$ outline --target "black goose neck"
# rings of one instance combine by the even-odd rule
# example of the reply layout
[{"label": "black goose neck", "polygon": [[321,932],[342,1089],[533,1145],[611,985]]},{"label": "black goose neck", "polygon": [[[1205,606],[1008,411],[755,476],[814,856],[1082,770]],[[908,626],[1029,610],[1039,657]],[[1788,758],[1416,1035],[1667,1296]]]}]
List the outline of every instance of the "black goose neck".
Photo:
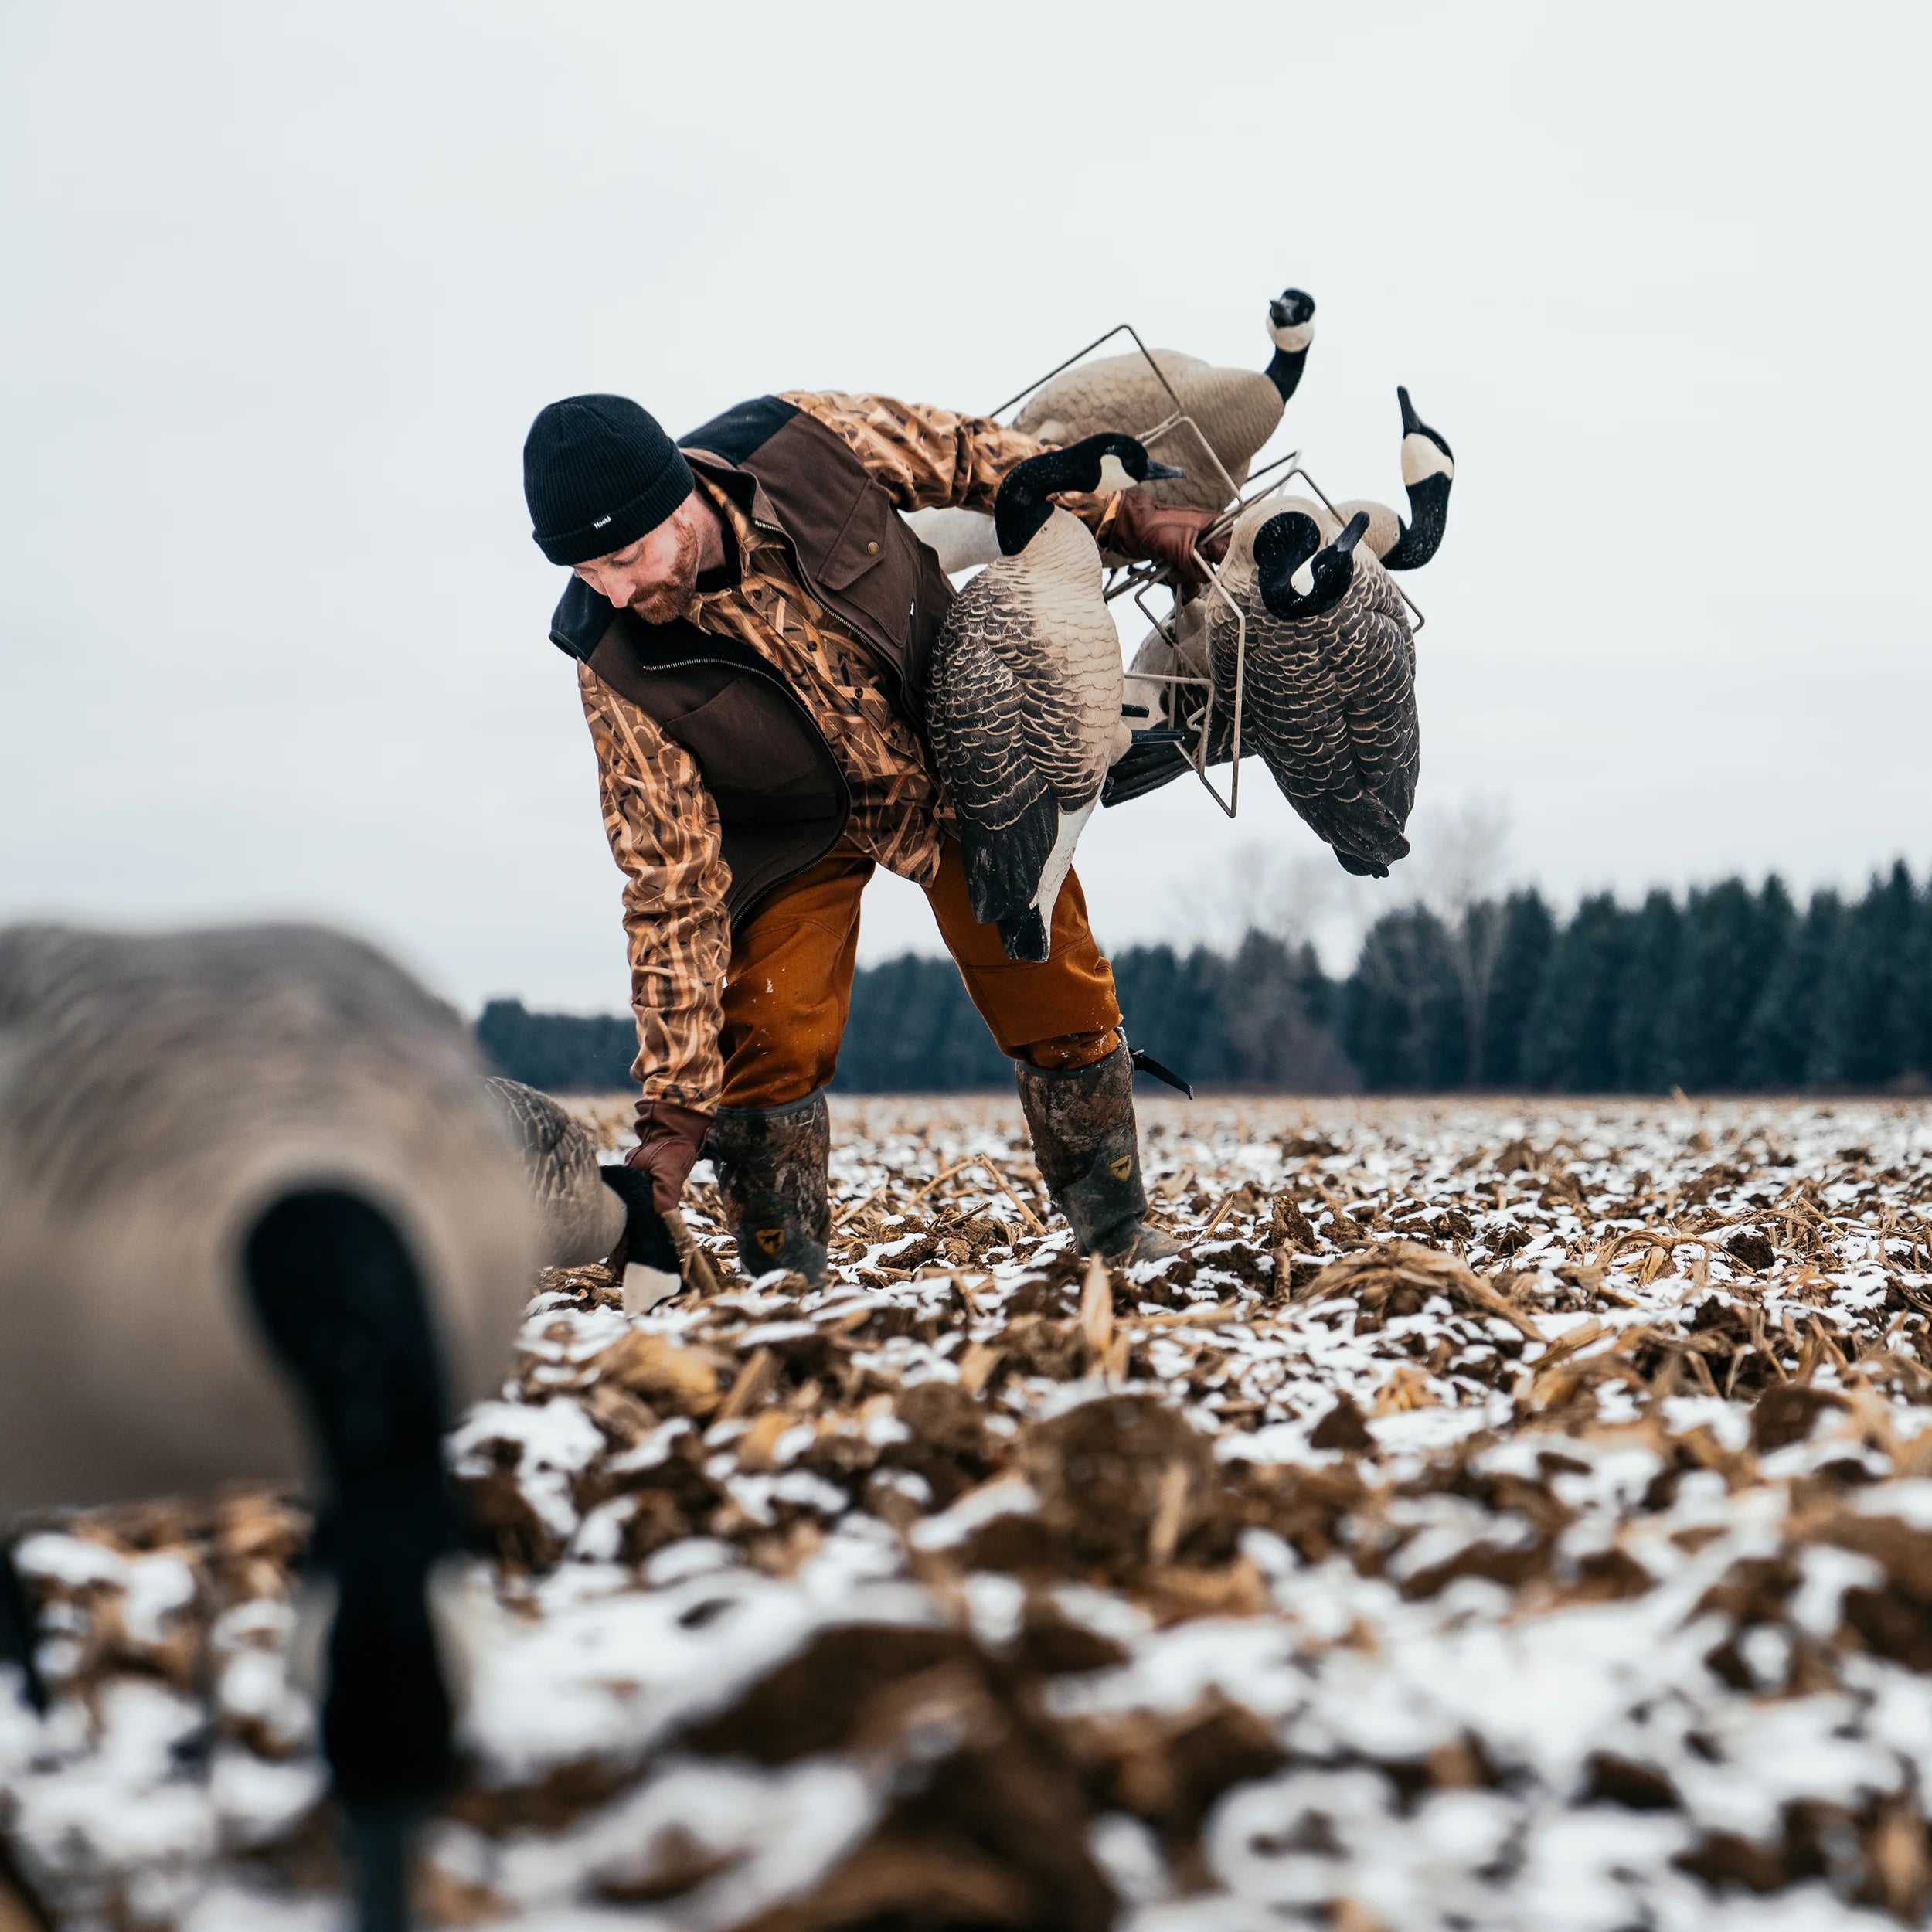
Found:
[{"label": "black goose neck", "polygon": [[1301,378],[1308,353],[1308,345],[1291,351],[1277,345],[1264,372],[1276,389],[1284,405],[1293,396]]},{"label": "black goose neck", "polygon": [[1055,508],[1050,499],[1054,492],[1092,488],[1097,481],[1098,464],[1077,447],[1049,451],[1019,463],[1002,482],[994,504],[995,535],[1003,556],[1012,556],[1023,550],[1050,518]]},{"label": "black goose neck", "polygon": [[12,1542],[0,1539],[0,1663],[13,1662],[21,1669],[28,1705],[39,1714],[44,1715],[49,1706],[47,1689],[36,1664],[33,1617],[27,1593],[14,1563]]},{"label": "black goose neck", "polygon": [[1401,526],[1400,539],[1382,560],[1385,568],[1400,570],[1419,567],[1433,558],[1445,532],[1451,478],[1439,472],[1420,480],[1408,489],[1411,519]]}]

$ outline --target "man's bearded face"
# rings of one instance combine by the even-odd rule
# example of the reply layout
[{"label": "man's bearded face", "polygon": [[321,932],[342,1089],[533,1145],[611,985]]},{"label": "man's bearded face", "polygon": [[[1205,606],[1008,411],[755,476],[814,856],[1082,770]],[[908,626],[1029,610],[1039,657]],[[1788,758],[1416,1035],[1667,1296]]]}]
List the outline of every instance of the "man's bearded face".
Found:
[{"label": "man's bearded face", "polygon": [[671,517],[633,543],[617,552],[576,566],[574,573],[618,608],[631,608],[648,622],[662,624],[683,615],[692,603],[699,569],[701,537],[692,498],[689,498]]}]

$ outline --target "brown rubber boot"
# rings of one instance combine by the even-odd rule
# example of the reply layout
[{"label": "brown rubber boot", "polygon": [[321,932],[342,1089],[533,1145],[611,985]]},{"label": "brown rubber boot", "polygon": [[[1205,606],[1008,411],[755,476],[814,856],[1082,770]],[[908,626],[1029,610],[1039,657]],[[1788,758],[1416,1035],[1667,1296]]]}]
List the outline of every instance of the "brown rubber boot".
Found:
[{"label": "brown rubber boot", "polygon": [[1152,1260],[1179,1252],[1179,1243],[1142,1220],[1148,1204],[1141,1175],[1132,1098],[1133,1065],[1124,1043],[1111,1055],[1090,1066],[1068,1070],[1042,1070],[1022,1062],[1015,1064],[1018,1088],[1039,1168],[1054,1202],[1073,1227],[1080,1250],[1116,1260]]},{"label": "brown rubber boot", "polygon": [[828,1107],[822,1090],[800,1101],[767,1109],[720,1107],[713,1118],[704,1151],[715,1168],[722,1202],[739,1248],[740,1267],[752,1278],[778,1268],[795,1270],[817,1287],[829,1281],[826,1245],[830,1230],[828,1180],[829,1144]]}]

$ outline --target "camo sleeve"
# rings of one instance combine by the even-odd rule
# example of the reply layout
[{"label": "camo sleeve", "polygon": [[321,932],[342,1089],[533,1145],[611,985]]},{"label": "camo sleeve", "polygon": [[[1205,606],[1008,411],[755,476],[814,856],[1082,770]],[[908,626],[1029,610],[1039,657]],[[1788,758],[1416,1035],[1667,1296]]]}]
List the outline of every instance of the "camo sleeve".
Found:
[{"label": "camo sleeve", "polygon": [[[903,511],[957,506],[991,513],[1000,481],[1016,464],[1051,447],[995,420],[876,395],[852,395],[835,392],[795,392],[782,398],[823,423],[844,440]],[[1098,532],[1108,522],[1117,498],[1111,494],[1069,495],[1059,499]]]},{"label": "camo sleeve", "polygon": [[579,666],[582,701],[597,757],[604,821],[613,855],[624,877],[623,912],[640,1049],[632,1070],[646,1099],[664,1099],[702,1110],[716,1107],[723,1081],[719,1032],[730,941],[724,903],[731,875],[723,859],[716,808],[689,754],[663,736],[651,718]]}]

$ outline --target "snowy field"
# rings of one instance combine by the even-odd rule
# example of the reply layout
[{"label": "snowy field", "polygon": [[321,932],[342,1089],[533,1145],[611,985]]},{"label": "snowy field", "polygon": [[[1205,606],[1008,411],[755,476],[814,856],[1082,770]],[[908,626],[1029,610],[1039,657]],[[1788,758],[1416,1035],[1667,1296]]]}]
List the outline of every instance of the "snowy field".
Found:
[{"label": "snowy field", "polygon": [[[532,1304],[514,1380],[458,1430],[454,1464],[499,1553],[465,1579],[466,1777],[426,1835],[420,1898],[426,1923],[803,1932],[855,1927],[1206,1932],[1288,1927],[1755,1932],[1920,1923],[1932,1896],[1932,1111],[1922,1106],[1148,1103],[1148,1179],[1185,1257],[1128,1274],[1084,1267],[1046,1210],[1012,1104],[890,1100],[839,1107],[835,1287],[745,1280],[700,1212],[722,1287],[630,1321],[600,1270],[547,1277]],[[0,1690],[0,1820],[13,1859],[76,1927],[327,1927],[338,1874],[291,1638],[300,1515],[267,1498],[83,1519],[26,1545],[60,1699],[45,1727]]]}]

